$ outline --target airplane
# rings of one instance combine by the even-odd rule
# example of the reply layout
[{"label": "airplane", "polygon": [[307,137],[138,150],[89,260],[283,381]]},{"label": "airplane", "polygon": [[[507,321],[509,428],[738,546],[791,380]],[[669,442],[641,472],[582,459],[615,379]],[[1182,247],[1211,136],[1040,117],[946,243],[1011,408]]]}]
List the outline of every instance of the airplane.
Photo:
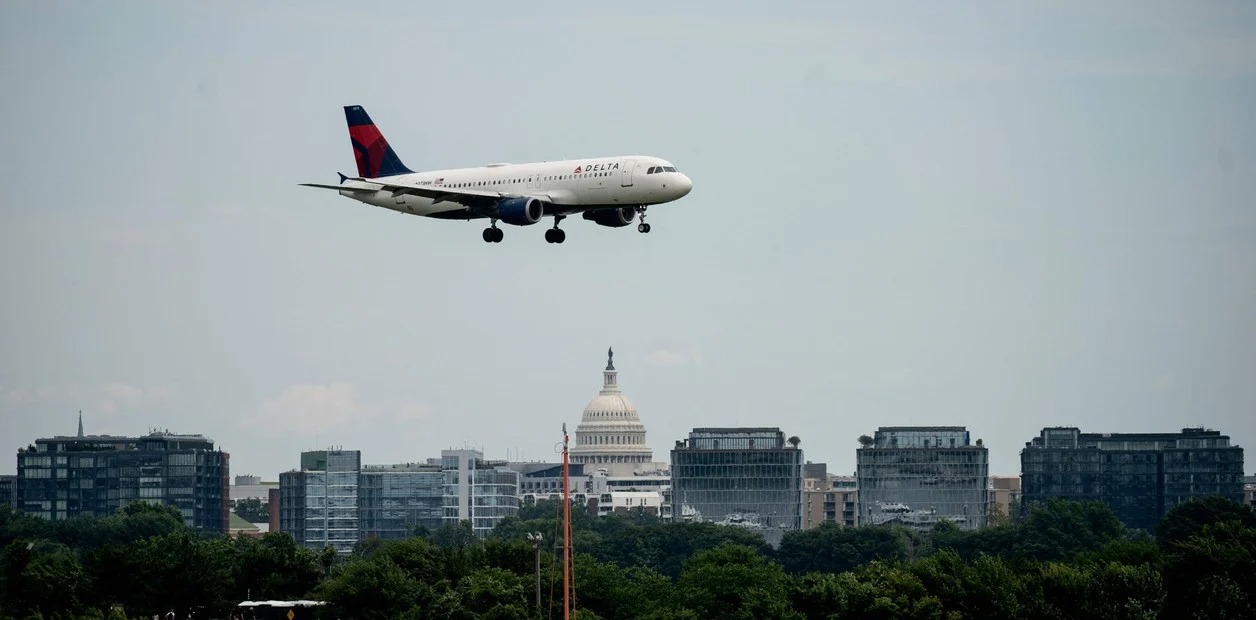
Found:
[{"label": "airplane", "polygon": [[340,185],[301,183],[301,186],[336,190],[341,195],[370,205],[425,217],[452,220],[490,219],[490,225],[481,236],[487,243],[500,243],[505,235],[498,222],[522,227],[536,224],[547,216],[554,217],[554,226],[544,232],[547,243],[563,243],[567,234],[558,225],[564,218],[579,213],[585,219],[607,227],[627,227],[639,214],[638,232],[650,233],[650,224],[645,222],[646,207],[676,201],[690,193],[693,183],[670,162],[654,156],[633,155],[519,164],[496,163],[478,167],[415,172],[405,166],[361,105],[344,106],[344,110],[357,166],[358,177],[350,177],[338,172]]}]

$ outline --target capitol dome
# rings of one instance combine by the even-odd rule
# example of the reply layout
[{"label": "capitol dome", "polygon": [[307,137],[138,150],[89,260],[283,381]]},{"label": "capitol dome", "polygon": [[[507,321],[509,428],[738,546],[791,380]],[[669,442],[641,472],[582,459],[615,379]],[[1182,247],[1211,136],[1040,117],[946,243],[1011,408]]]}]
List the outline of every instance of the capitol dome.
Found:
[{"label": "capitol dome", "polygon": [[619,389],[616,370],[613,365],[613,350],[608,350],[608,361],[604,374],[604,383],[601,391],[585,407],[581,421],[576,430],[576,445],[570,452],[571,463],[585,463],[587,472],[605,467],[611,475],[631,475],[632,471],[652,461],[652,452],[646,443],[646,431],[633,404]]}]

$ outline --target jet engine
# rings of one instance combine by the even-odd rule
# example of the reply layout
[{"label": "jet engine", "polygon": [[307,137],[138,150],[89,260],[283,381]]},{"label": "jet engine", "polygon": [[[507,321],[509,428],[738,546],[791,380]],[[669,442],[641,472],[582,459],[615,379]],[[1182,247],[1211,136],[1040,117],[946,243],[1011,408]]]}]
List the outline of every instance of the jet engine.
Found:
[{"label": "jet engine", "polygon": [[610,227],[622,227],[631,224],[635,216],[635,209],[632,207],[622,207],[613,209],[605,209],[583,212],[584,219],[593,221],[600,225]]},{"label": "jet engine", "polygon": [[497,206],[497,217],[502,221],[509,224],[521,226],[534,224],[541,220],[544,214],[544,203],[534,198],[528,197],[516,197],[501,201]]}]

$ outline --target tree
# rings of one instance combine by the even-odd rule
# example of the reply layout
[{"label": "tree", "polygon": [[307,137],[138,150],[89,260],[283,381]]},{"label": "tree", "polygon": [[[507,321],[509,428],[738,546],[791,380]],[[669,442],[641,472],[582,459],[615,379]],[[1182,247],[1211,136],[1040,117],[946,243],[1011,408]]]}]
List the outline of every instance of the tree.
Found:
[{"label": "tree", "polygon": [[786,532],[775,555],[787,571],[794,574],[813,572],[827,572],[836,573],[850,570],[876,559],[905,561],[908,557],[906,541],[912,534],[905,529],[891,526],[872,526],[856,528],[843,527],[831,522],[825,522],[818,527],[808,530]]},{"label": "tree", "polygon": [[799,618],[803,617],[789,608],[788,601],[788,579],[779,564],[770,562],[753,548],[731,544],[726,544],[699,553],[685,562],[679,581],[679,596],[685,606],[704,618]]},{"label": "tree", "polygon": [[1044,503],[1035,504],[1027,516],[1016,529],[1017,536],[1014,549],[1015,555],[1043,560],[1068,558],[1079,552],[1098,550],[1111,541],[1123,538],[1126,532],[1116,515],[1109,507],[1098,501],[1067,501],[1054,498]]},{"label": "tree", "polygon": [[290,535],[284,533],[270,532],[260,538],[242,537],[234,539],[232,574],[234,582],[232,590],[234,597],[242,600],[246,597],[256,600],[290,600],[304,597],[318,586],[323,573],[318,556],[313,550],[298,546]]},{"label": "tree", "polygon": [[1256,617],[1256,527],[1247,526],[1239,519],[1224,519],[1206,525],[1197,533],[1184,540],[1173,543],[1171,553],[1166,557],[1164,578],[1169,590],[1169,597],[1166,607],[1166,617]]},{"label": "tree", "polygon": [[387,559],[351,561],[333,577],[321,585],[319,593],[320,600],[327,601],[331,617],[387,620],[400,617],[411,609],[415,602],[423,597],[419,583],[410,580],[400,568]]},{"label": "tree", "polygon": [[1156,530],[1156,541],[1166,549],[1202,531],[1206,525],[1227,521],[1237,521],[1245,527],[1256,527],[1256,515],[1250,507],[1219,496],[1196,497],[1171,509],[1160,522]]},{"label": "tree", "polygon": [[463,604],[464,610],[476,614],[475,617],[508,620],[523,620],[530,617],[529,610],[534,606],[529,603],[529,596],[532,592],[531,580],[526,581],[519,575],[500,568],[483,568],[468,575],[459,582],[457,589]]},{"label": "tree", "polygon": [[442,524],[433,534],[431,541],[440,547],[450,549],[465,549],[476,543],[478,539],[469,520],[459,520],[456,524],[447,522]]},{"label": "tree", "polygon": [[248,498],[237,501],[233,511],[242,518],[251,523],[265,523],[269,522],[269,516],[266,505],[258,498]]},{"label": "tree", "polygon": [[770,548],[761,534],[753,531],[710,523],[671,523],[655,526],[638,526],[628,525],[603,533],[601,542],[592,552],[600,561],[611,562],[623,568],[634,566],[644,566],[672,578],[679,576],[684,561],[697,553],[726,544],[734,544],[749,548],[766,557],[770,552]]},{"label": "tree", "polygon": [[852,572],[840,574],[844,588],[845,617],[859,618],[908,619],[940,619],[942,615],[942,606],[938,598],[927,590],[919,579],[900,563],[875,560]]},{"label": "tree", "polygon": [[28,540],[18,540],[9,544],[0,558],[0,565],[3,569],[3,587],[0,591],[0,607],[6,615],[62,616],[76,617],[74,613],[81,609],[80,595],[86,584],[86,577],[83,568],[72,550],[61,544]]},{"label": "tree", "polygon": [[988,522],[990,526],[995,526],[1004,525],[1010,523],[1010,518],[1002,503],[998,502],[991,502],[989,506],[988,517]]}]

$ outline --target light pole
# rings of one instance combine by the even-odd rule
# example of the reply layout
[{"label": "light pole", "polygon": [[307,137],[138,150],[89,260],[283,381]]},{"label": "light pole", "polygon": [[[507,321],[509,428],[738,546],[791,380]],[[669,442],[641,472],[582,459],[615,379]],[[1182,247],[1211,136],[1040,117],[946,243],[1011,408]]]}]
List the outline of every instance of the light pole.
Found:
[{"label": "light pole", "polygon": [[541,589],[540,568],[541,546],[543,539],[542,533],[538,532],[531,532],[526,534],[527,539],[532,543],[535,549],[535,599],[538,616],[541,614]]}]

